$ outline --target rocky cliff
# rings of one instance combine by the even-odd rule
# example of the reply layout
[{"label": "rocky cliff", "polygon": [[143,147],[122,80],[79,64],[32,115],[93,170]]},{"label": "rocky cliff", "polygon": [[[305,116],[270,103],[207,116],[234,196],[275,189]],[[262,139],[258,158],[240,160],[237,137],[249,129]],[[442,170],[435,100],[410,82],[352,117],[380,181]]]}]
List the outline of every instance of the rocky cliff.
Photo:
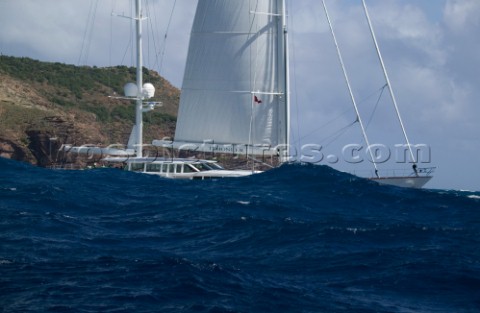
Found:
[{"label": "rocky cliff", "polygon": [[[122,66],[107,68],[79,67],[57,63],[45,63],[26,58],[19,58],[0,56],[0,156],[27,162],[41,166],[48,166],[61,162],[69,162],[76,163],[76,159],[68,158],[58,150],[64,144],[101,144],[106,145],[114,143],[126,144],[133,125],[135,106],[132,102],[107,97],[114,95],[122,95],[125,83],[135,80],[135,69]],[[152,83],[156,89],[155,101],[161,101],[164,106],[144,115],[145,128],[144,132],[145,142],[168,136],[173,136],[179,99],[179,91],[155,72],[144,69],[145,81]]]}]

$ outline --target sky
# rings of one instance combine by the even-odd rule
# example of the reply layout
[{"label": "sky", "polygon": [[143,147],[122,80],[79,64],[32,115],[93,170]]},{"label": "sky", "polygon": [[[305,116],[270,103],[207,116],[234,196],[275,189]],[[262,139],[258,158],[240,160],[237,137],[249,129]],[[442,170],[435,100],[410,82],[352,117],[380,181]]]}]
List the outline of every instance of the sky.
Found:
[{"label": "sky", "polygon": [[[427,187],[433,188],[480,191],[480,102],[479,74],[480,66],[480,0],[366,0],[387,71],[410,142],[417,145],[421,151],[419,167],[437,167],[434,177]],[[308,155],[311,161],[360,175],[372,171],[373,166],[364,149],[356,150],[351,147],[365,147],[358,123],[347,127],[355,121],[355,116],[322,5],[321,0],[295,0],[288,3],[291,75],[291,140],[300,155],[306,145],[321,145],[320,154]],[[131,15],[131,0],[0,0],[0,53],[5,55],[24,56],[44,61],[83,65],[108,66],[134,64],[131,49],[131,29],[129,20],[116,17],[110,13]],[[408,169],[411,165],[403,162],[403,149],[395,147],[405,143],[388,91],[383,88],[385,81],[369,30],[360,0],[326,0],[332,22],[363,122],[367,127],[370,143],[381,145],[379,159],[381,172],[391,169]],[[174,85],[181,88],[190,31],[197,0],[148,0],[148,20],[144,27],[148,35],[145,41],[145,65],[157,71]],[[352,163],[360,159],[364,162]]]}]

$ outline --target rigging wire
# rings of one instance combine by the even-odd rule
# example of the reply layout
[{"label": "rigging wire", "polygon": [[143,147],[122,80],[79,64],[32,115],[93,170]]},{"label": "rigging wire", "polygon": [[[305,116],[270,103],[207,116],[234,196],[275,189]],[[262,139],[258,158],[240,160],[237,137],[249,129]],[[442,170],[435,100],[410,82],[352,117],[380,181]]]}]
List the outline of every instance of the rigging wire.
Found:
[{"label": "rigging wire", "polygon": [[94,30],[94,26],[96,18],[97,10],[99,1],[97,0],[95,2],[95,4],[94,11],[93,11],[91,27],[90,32],[88,37],[86,53],[85,58],[85,64],[89,63],[88,62],[89,54],[93,36]]},{"label": "rigging wire", "polygon": [[[343,116],[348,112],[353,110],[352,108],[348,108],[348,109],[344,111],[340,114],[324,124],[319,127],[318,127],[304,135],[298,138],[296,142],[295,140],[295,144],[301,143],[300,142],[300,141],[310,136],[324,128],[328,126]],[[351,125],[355,123],[352,123],[348,125]]]},{"label": "rigging wire", "polygon": [[[349,112],[353,110],[353,108],[348,108],[332,119],[323,124],[304,135],[300,137],[293,143],[298,144],[304,139],[316,133],[325,128],[336,121]],[[378,107],[380,100],[387,85],[385,85],[379,89],[359,102],[360,103],[364,102],[370,98],[377,93],[380,93],[374,108],[369,119],[368,123],[366,127],[367,129]],[[340,132],[343,133],[335,137],[335,139],[327,144],[328,145],[339,138],[344,132],[343,130],[357,123],[358,121],[358,117],[354,122],[350,123],[336,131],[332,134],[320,140],[322,142]]]},{"label": "rigging wire", "polygon": [[81,61],[83,54],[83,53],[85,47],[86,39],[88,32],[88,31],[90,24],[90,20],[93,3],[93,1],[91,1],[90,4],[89,12],[87,17],[87,21],[86,23],[82,41],[82,45],[80,50],[80,54],[77,62],[77,66],[79,66],[81,65]]},{"label": "rigging wire", "polygon": [[113,16],[115,11],[116,5],[116,4],[115,0],[112,0],[111,3],[110,25],[110,31],[109,50],[109,67],[113,66],[112,65],[112,61],[113,45]]},{"label": "rigging wire", "polygon": [[369,126],[377,109],[382,96],[385,89],[388,85],[386,84],[380,89],[380,93],[375,105],[375,106],[372,112],[366,125],[366,129],[368,129]]},{"label": "rigging wire", "polygon": [[87,64],[88,60],[89,52],[93,35],[94,26],[98,5],[99,0],[92,0],[90,3],[89,13],[87,19],[86,25],[83,37],[82,45],[80,51],[80,55],[77,63],[78,67],[82,65],[82,57],[84,57],[83,64]]},{"label": "rigging wire", "polygon": [[[112,57],[113,53],[113,29],[114,13],[116,10],[116,0],[111,0],[111,6],[110,25],[110,32],[109,51],[109,67],[113,67]],[[108,80],[108,85],[111,86],[112,79],[113,73],[112,71],[109,71]]]},{"label": "rigging wire", "polygon": [[371,21],[369,13],[366,4],[365,0],[362,0],[365,16],[367,20],[371,35],[373,41],[376,49],[378,58],[380,62],[384,75],[385,81],[389,88],[390,94],[394,108],[404,136],[406,143],[409,149],[413,164],[413,169],[417,175],[416,164],[417,162],[415,157],[408,137],[402,120],[396,100],[385,65],[380,50],[376,37]]},{"label": "rigging wire", "polygon": [[[295,145],[299,144],[304,139],[310,136],[331,124],[353,109],[349,108],[331,120],[321,126],[316,128],[301,137],[300,134],[299,110],[298,91],[297,79],[296,70],[296,60],[295,37],[295,32],[291,31],[295,29],[294,24],[294,17],[290,16],[291,25],[290,32],[291,32],[290,37],[292,40],[292,61],[293,77],[293,87],[295,95],[295,102],[294,104],[295,108],[297,129],[296,130],[296,138],[294,138],[293,142]],[[378,99],[374,109],[367,124],[367,128],[371,121],[376,110],[381,97],[387,85],[385,85],[376,91],[359,102],[360,104],[379,92],[381,93]],[[326,145],[328,145],[339,138],[349,127],[355,124],[358,121],[356,120],[352,123],[351,123],[323,139],[319,142],[322,142],[331,137],[336,136],[333,140]],[[335,136],[337,133],[341,133],[339,135]],[[291,7],[291,2],[289,2],[289,3]]]},{"label": "rigging wire", "polygon": [[[327,8],[325,1],[326,0],[322,0],[322,2],[328,23],[335,45],[337,51],[337,55],[340,62],[346,83],[348,88],[351,100],[356,112],[357,119],[359,123],[366,145],[370,146],[369,140],[361,118],[355,98],[352,90],[347,72],[345,66],[342,55],[340,51],[338,43],[333,28]],[[375,169],[375,173],[378,173],[377,165],[375,161],[373,163]],[[373,153],[369,148],[370,157],[374,160]]]},{"label": "rigging wire", "polygon": [[[151,41],[153,42],[154,52],[157,50],[156,45],[156,41],[155,28],[153,25],[153,21],[155,14],[154,15],[155,10],[149,8],[151,4],[149,0],[145,0],[145,5],[146,11],[145,15],[147,18],[148,23],[147,21],[148,32],[147,30],[148,38],[148,46],[147,50],[148,56],[147,55],[148,68],[152,68],[151,63],[151,51],[150,44],[151,46]],[[155,58],[156,57],[156,53],[155,52],[154,57]]]},{"label": "rigging wire", "polygon": [[[148,18],[148,24],[147,24],[149,28],[148,35],[148,55],[147,60],[149,64],[148,67],[150,68],[154,68],[158,62],[158,55],[155,51],[158,51],[157,44],[157,39],[156,41],[157,36],[155,33],[156,28],[154,27],[153,20],[153,15],[155,18],[155,20],[157,20],[155,12],[155,10],[151,9],[150,10],[151,5],[149,0],[145,0],[146,15]],[[150,47],[150,41],[152,41],[153,45],[153,51],[155,52],[154,56],[155,61],[153,65],[154,66],[151,66],[150,62],[152,58],[151,58],[150,54],[152,49]],[[151,13],[152,17],[149,17]]]},{"label": "rigging wire", "polygon": [[338,130],[329,136],[326,137],[319,142],[323,142],[330,138],[334,138],[324,145],[324,147],[327,147],[334,142],[340,137],[352,126],[359,122],[358,118],[357,120],[356,118],[354,121],[343,127]]},{"label": "rigging wire", "polygon": [[[164,35],[163,44],[161,51],[156,50],[154,50],[159,52],[156,55],[156,62],[154,66],[154,67],[158,66],[158,72],[161,76],[161,74],[163,70],[163,64],[165,56],[167,43],[168,35],[172,21],[176,6],[178,0],[174,0],[174,3],[172,7],[167,25],[167,27]],[[158,55],[158,54],[160,54],[160,59]]]},{"label": "rigging wire", "polygon": [[[146,17],[148,22],[146,23],[147,27],[146,38],[147,47],[146,49],[147,57],[143,59],[144,61],[144,65],[147,64],[149,64],[150,60],[150,52],[151,36],[152,38],[151,34],[153,31],[153,29],[151,29],[151,20],[148,14],[149,10],[148,5],[149,7],[149,3],[148,0],[145,0],[145,5],[141,7],[144,8],[145,8],[145,13],[144,15],[142,11],[142,14],[145,19]],[[147,67],[151,67],[149,66],[147,65]]]},{"label": "rigging wire", "polygon": [[[129,40],[126,47],[121,61],[120,64],[124,65],[125,64],[125,60],[129,51],[131,52],[131,64],[134,64],[133,59],[134,59],[133,55],[134,51],[133,46],[133,39],[134,25],[133,20],[130,20],[130,23]],[[132,17],[133,15],[133,2],[131,2],[130,8],[131,12],[130,13]]]}]

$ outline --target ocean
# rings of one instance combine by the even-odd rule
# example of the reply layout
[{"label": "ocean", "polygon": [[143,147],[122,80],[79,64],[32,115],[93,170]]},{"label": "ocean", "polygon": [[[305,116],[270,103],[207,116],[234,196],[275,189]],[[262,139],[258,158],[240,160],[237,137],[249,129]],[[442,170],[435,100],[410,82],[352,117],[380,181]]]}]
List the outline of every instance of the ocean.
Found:
[{"label": "ocean", "polygon": [[360,312],[444,313],[480,312],[480,192],[441,190],[417,190],[383,186],[322,166],[291,164],[252,177],[201,181],[179,181],[111,169],[76,171],[50,170],[0,158],[0,312]]}]

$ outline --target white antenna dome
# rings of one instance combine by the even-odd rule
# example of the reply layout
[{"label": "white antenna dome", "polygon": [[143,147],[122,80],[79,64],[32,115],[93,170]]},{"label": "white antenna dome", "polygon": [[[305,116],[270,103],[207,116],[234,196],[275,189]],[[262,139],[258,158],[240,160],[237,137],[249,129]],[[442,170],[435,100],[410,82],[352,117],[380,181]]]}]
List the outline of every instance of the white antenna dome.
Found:
[{"label": "white antenna dome", "polygon": [[124,92],[126,97],[137,97],[138,93],[138,89],[135,83],[130,83],[132,82],[128,83],[124,86]]},{"label": "white antenna dome", "polygon": [[143,95],[148,99],[153,98],[155,94],[155,87],[150,83],[145,83],[143,86]]}]

